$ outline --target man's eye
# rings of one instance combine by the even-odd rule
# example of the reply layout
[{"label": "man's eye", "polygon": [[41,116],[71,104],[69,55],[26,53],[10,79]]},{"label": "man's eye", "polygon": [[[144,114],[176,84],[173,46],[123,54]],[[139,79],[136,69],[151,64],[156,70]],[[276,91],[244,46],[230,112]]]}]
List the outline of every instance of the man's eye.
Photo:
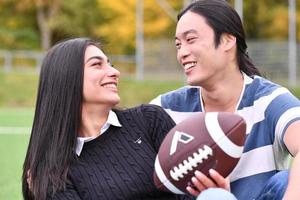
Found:
[{"label": "man's eye", "polygon": [[195,40],[197,38],[193,37],[190,37],[192,38],[187,38],[187,42],[191,42]]},{"label": "man's eye", "polygon": [[176,49],[180,49],[181,45],[180,43],[175,43]]}]

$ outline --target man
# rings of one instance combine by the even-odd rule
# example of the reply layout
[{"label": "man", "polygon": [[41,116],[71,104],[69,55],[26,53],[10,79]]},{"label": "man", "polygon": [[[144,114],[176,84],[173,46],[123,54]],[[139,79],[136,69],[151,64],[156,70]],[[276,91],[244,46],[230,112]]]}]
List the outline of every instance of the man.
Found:
[{"label": "man", "polygon": [[[230,176],[230,183],[231,191],[239,200],[262,199],[300,199],[300,150],[300,101],[286,89],[261,77],[259,71],[248,57],[244,31],[241,21],[237,13],[225,0],[198,0],[179,13],[175,40],[177,51],[177,59],[182,66],[187,77],[187,83],[191,85],[159,96],[150,103],[161,105],[178,123],[184,116],[188,116],[194,112],[209,112],[213,111],[234,112],[244,117],[247,123],[247,137],[243,155],[240,161]],[[196,194],[210,187],[221,187],[229,190],[223,177],[217,181],[217,184],[202,174],[198,174],[195,183],[198,189],[189,188],[189,192]],[[294,157],[291,168],[288,172],[290,154]]]}]

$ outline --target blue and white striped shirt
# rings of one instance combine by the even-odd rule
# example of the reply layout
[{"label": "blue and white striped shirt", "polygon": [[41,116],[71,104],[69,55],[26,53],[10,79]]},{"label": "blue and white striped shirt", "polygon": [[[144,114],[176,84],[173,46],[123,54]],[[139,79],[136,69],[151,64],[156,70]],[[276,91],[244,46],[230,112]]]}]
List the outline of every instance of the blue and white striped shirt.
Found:
[{"label": "blue and white striped shirt", "polygon": [[[270,177],[280,170],[288,169],[289,165],[289,153],[284,143],[283,138],[285,131],[290,124],[295,121],[300,119],[300,101],[287,90],[287,89],[258,76],[250,77],[244,74],[244,87],[239,102],[237,106],[236,113],[240,115],[246,120],[247,126],[247,137],[242,157],[234,170],[230,175],[231,186],[231,190],[236,197],[240,200],[245,200],[254,199],[258,195],[265,184]],[[200,87],[194,87],[186,86],[177,90],[169,92],[159,96],[151,101],[152,104],[156,104],[162,106],[177,123],[181,121],[194,112],[204,112]]]}]

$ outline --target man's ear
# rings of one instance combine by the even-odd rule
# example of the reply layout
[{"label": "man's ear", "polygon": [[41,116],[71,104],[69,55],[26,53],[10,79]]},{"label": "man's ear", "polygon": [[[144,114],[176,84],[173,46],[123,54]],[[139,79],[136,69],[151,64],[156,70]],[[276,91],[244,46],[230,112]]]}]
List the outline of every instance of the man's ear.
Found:
[{"label": "man's ear", "polygon": [[223,33],[221,36],[221,45],[222,45],[224,50],[226,51],[230,50],[234,47],[236,46],[236,37],[232,35],[227,33]]}]

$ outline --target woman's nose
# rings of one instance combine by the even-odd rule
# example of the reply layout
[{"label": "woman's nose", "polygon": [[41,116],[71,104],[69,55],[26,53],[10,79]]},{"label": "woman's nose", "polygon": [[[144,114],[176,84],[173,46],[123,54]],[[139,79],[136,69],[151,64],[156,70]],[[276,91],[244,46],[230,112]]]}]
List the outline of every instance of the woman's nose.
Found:
[{"label": "woman's nose", "polygon": [[114,67],[110,65],[109,68],[109,76],[119,77],[120,75],[120,71],[118,70]]}]

